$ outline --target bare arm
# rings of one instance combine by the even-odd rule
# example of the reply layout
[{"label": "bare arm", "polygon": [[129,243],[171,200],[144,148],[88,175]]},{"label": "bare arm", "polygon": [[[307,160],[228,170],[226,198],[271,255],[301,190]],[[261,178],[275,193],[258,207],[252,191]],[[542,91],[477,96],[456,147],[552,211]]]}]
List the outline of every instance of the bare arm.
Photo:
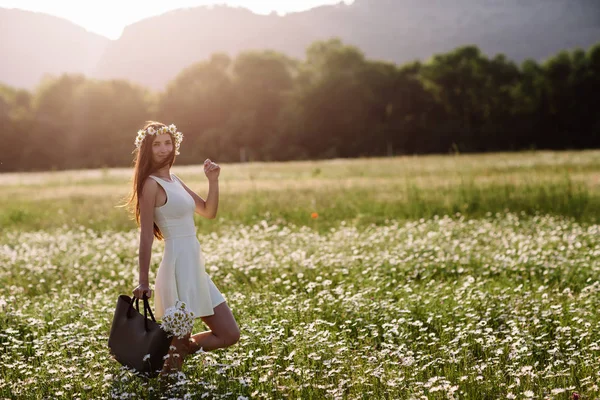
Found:
[{"label": "bare arm", "polygon": [[219,194],[219,183],[217,179],[209,180],[209,186],[207,199],[206,204],[207,213],[209,214],[211,219],[216,218],[218,208]]},{"label": "bare arm", "polygon": [[195,212],[204,217],[208,219],[214,219],[216,216],[218,208],[219,194],[219,190],[218,179],[213,179],[209,180],[209,188],[208,195],[206,201],[201,197],[193,191],[178,177],[177,177],[187,192],[191,195],[195,202],[196,207]]},{"label": "bare arm", "polygon": [[146,180],[139,198],[140,210],[140,226],[139,263],[139,285],[149,285],[149,280],[148,276],[151,257],[151,249],[154,238],[153,230],[154,222],[154,216],[155,200],[158,188],[158,183],[150,178]]}]

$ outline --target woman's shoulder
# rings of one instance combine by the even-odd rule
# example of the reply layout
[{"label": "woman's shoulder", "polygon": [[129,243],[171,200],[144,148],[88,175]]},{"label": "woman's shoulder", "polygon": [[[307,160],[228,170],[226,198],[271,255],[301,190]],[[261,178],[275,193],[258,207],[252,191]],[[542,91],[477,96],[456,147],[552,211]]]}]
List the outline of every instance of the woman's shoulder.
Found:
[{"label": "woman's shoulder", "polygon": [[151,175],[147,177],[144,182],[144,185],[148,184],[153,185],[158,185],[158,183],[154,176]]},{"label": "woman's shoulder", "polygon": [[158,186],[158,182],[153,178],[154,177],[148,176],[143,183],[142,188],[142,192],[144,193],[155,192]]}]

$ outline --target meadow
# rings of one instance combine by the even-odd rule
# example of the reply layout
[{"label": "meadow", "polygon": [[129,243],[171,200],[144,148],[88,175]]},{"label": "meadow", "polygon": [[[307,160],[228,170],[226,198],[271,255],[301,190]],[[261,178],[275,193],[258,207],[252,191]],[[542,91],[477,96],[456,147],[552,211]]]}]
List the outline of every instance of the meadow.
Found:
[{"label": "meadow", "polygon": [[[188,359],[176,385],[162,393],[155,381],[142,380],[110,358],[106,342],[118,294],[130,294],[137,279],[137,229],[123,208],[116,207],[128,194],[131,169],[0,174],[0,399],[210,398],[239,400],[255,398],[358,399],[387,398],[412,399],[570,398],[577,392],[583,399],[600,397],[600,319],[596,311],[600,303],[600,151],[431,156],[276,163],[227,164],[221,167],[219,216],[214,220],[197,219],[198,234],[210,276],[225,296],[243,332],[239,343],[228,349],[197,353]],[[199,166],[175,166],[173,171],[205,198],[208,186]],[[155,241],[150,276],[152,281],[160,261],[163,243]],[[198,321],[195,331],[207,329]]]}]

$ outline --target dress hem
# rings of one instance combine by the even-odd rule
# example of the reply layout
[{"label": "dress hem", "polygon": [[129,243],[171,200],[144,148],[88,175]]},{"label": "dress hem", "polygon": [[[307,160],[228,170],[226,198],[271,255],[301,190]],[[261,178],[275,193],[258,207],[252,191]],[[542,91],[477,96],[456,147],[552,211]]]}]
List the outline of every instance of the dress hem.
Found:
[{"label": "dress hem", "polygon": [[218,303],[217,304],[213,306],[213,312],[212,314],[208,314],[202,315],[194,316],[194,320],[198,319],[202,317],[206,317],[215,315],[214,311],[214,307],[215,308],[221,304],[225,303],[227,301],[223,299],[223,300]]}]

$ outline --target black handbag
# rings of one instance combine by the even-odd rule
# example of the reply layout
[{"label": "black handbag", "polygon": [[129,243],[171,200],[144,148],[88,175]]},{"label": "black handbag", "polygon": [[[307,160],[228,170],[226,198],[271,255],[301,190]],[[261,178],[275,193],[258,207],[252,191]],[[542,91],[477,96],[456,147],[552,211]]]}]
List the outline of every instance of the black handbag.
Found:
[{"label": "black handbag", "polygon": [[[139,373],[148,377],[156,377],[162,369],[164,362],[164,356],[168,353],[173,337],[168,333],[157,323],[151,310],[146,294],[144,292],[144,316],[139,311],[139,299],[121,294],[118,298],[108,341],[110,352],[117,361],[123,365],[133,368]],[[147,318],[147,312],[150,312],[151,320]]]}]

